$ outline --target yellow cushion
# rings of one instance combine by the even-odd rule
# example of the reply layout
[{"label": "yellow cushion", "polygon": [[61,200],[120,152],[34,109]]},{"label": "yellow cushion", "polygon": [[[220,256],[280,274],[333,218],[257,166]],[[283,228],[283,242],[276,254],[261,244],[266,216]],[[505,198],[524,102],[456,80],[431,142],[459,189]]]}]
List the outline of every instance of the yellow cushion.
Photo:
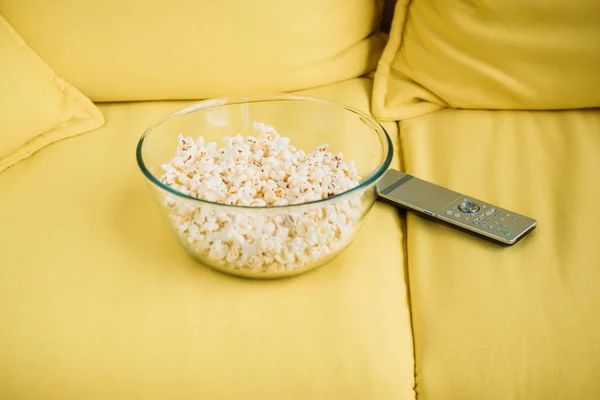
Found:
[{"label": "yellow cushion", "polygon": [[[269,282],[245,280],[216,273],[195,261],[177,244],[153,201],[135,161],[135,146],[144,129],[161,116],[191,103],[184,102],[101,104],[108,123],[97,132],[65,141],[0,174],[0,242],[2,246],[0,253],[0,387],[23,398],[196,399],[414,399],[413,350],[405,281],[403,239],[399,216],[395,211],[379,204],[372,210],[355,242],[330,265],[296,278]],[[371,80],[355,79],[306,93],[339,101],[367,110]],[[396,144],[398,139],[395,124],[385,125]]]},{"label": "yellow cushion", "polygon": [[375,116],[388,120],[397,120],[419,115],[444,107],[483,109],[568,109],[600,106],[600,2],[596,0],[547,0],[525,1],[503,0],[482,1],[468,0],[399,0],[396,7],[390,38],[379,64],[375,77],[373,112]]},{"label": "yellow cushion", "polygon": [[254,1],[234,0],[180,0],[176,1],[156,0],[106,0],[100,1],[42,0],[12,1],[0,0],[0,10],[36,51],[64,77],[94,101],[173,99],[194,99],[255,91],[279,91],[298,90],[339,81],[361,75],[374,68],[383,48],[383,38],[374,32],[379,23],[382,0],[307,0],[294,2],[275,0]]},{"label": "yellow cushion", "polygon": [[53,142],[97,128],[103,124],[103,117],[97,108],[82,94],[59,77],[34,53],[0,14],[0,172]]},{"label": "yellow cushion", "polygon": [[600,397],[600,311],[600,261],[598,202],[600,195],[600,110],[549,112],[443,110],[401,122],[401,139],[406,169],[414,175],[533,217],[539,221],[537,229],[513,247],[502,247],[412,215],[407,220],[407,246],[416,359],[417,394],[419,399],[595,399]]}]

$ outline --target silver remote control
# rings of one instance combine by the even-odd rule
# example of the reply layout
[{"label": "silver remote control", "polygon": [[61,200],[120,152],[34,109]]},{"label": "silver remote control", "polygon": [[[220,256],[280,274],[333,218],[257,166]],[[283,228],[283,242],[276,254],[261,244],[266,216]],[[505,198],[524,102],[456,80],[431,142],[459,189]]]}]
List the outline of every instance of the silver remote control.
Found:
[{"label": "silver remote control", "polygon": [[425,181],[396,170],[388,170],[377,184],[376,188],[379,199],[392,204],[463,229],[505,245],[513,245],[534,229],[537,224],[536,220],[442,187]]}]

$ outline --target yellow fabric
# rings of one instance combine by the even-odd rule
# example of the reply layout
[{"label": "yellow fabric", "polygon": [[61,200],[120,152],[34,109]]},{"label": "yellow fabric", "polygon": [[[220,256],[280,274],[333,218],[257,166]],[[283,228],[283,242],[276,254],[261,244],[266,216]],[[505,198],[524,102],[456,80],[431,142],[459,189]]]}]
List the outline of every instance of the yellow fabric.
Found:
[{"label": "yellow fabric", "polygon": [[413,326],[415,338],[417,393],[419,399],[499,399],[600,399],[600,290],[600,248],[598,238],[600,219],[596,211],[600,192],[600,110],[551,112],[443,110],[401,122],[401,142],[406,170],[414,175],[538,219],[538,228],[513,247],[502,247],[412,215],[407,220],[407,246]]},{"label": "yellow fabric", "polygon": [[[135,147],[141,133],[159,117],[191,103],[184,102],[101,104],[108,123],[98,131],[65,141],[0,174],[0,322],[0,394],[26,399],[371,399],[414,399],[412,342],[405,284],[403,237],[399,215],[381,204],[373,208],[356,240],[337,260],[311,273],[290,279],[266,282],[245,280],[220,274],[198,264],[176,242],[153,201],[135,161]],[[339,101],[367,110],[371,80],[355,79],[306,93]],[[396,145],[398,140],[395,124],[385,125]]]},{"label": "yellow fabric", "polygon": [[543,110],[600,107],[600,2],[596,0],[546,0],[526,1],[504,0],[481,1],[477,0],[398,0],[396,7],[390,38],[379,63],[375,78],[373,105],[373,112],[376,117],[387,120],[398,120],[427,113],[443,107],[482,109],[516,109]]},{"label": "yellow fabric", "polygon": [[257,91],[279,91],[298,90],[331,83],[362,75],[375,67],[384,45],[383,38],[374,32],[381,18],[382,0],[306,0],[293,2],[276,0],[253,1],[235,0],[127,0],[84,0],[75,2],[70,0],[0,0],[0,10],[35,50],[60,74],[94,101],[195,99]]},{"label": "yellow fabric", "polygon": [[97,108],[82,94],[59,77],[34,53],[0,14],[0,172],[32,154],[52,142],[97,128],[103,124],[103,117]]}]

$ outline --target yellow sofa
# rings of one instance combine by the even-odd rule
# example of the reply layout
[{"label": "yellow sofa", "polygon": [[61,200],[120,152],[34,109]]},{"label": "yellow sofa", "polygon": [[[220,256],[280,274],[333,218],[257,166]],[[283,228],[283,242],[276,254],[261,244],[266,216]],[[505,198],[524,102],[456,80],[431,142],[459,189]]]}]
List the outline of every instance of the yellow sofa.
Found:
[{"label": "yellow sofa", "polygon": [[[0,1],[0,13],[19,36],[19,49],[29,46],[52,72],[82,92],[60,91],[89,112],[65,115],[54,136],[27,137],[0,175],[0,399],[600,399],[600,241],[597,235],[600,219],[594,208],[600,193],[600,112],[593,103],[600,97],[599,64],[582,64],[570,99],[563,93],[547,102],[560,110],[527,111],[538,99],[513,95],[538,93],[544,86],[510,77],[518,90],[490,102],[479,89],[463,99],[425,72],[433,66],[411,56],[408,46],[423,40],[432,52],[425,24],[409,25],[433,10],[444,11],[444,1],[398,1],[388,44],[380,60],[385,36],[376,32],[380,20],[392,19],[393,3],[365,0],[311,0],[293,5],[277,1],[133,1]],[[153,203],[135,163],[134,150],[142,131],[161,116],[202,98],[254,90],[295,90],[373,111],[393,139],[395,150],[393,167],[537,218],[540,227],[514,247],[505,248],[377,203],[354,243],[328,266],[292,279],[264,282],[228,277],[200,265],[176,243]],[[597,29],[577,31],[590,47],[600,43]],[[465,0],[455,5],[485,10],[493,15],[495,7]],[[395,66],[400,37],[404,39],[404,67]],[[95,122],[72,130],[73,116]],[[459,92],[468,85],[468,75],[452,83]],[[93,111],[78,95],[82,93],[97,104]],[[587,2],[589,17],[593,22],[594,2]],[[562,72],[575,68],[563,59]],[[0,132],[3,142],[14,131]],[[3,120],[17,116],[0,111]],[[378,66],[375,76],[364,75]]]}]

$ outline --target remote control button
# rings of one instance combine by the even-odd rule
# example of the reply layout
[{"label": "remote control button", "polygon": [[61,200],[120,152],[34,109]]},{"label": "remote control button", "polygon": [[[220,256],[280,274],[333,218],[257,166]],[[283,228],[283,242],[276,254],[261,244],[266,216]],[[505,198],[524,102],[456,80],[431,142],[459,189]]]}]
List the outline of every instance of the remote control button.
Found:
[{"label": "remote control button", "polygon": [[502,221],[506,220],[502,217],[499,219]]},{"label": "remote control button", "polygon": [[479,222],[480,221],[476,220],[475,219],[474,224],[478,224]]},{"label": "remote control button", "polygon": [[506,235],[504,236],[510,236],[511,234],[511,232],[510,231],[506,231],[504,234]]},{"label": "remote control button", "polygon": [[485,205],[483,205],[482,208],[485,209],[488,207]]},{"label": "remote control button", "polygon": [[498,225],[500,224],[496,221],[494,221],[495,226],[496,225]]},{"label": "remote control button", "polygon": [[508,226],[505,224],[500,225],[504,228],[505,228]]},{"label": "remote control button", "polygon": [[493,208],[491,209],[484,214],[487,216],[489,216],[493,214],[496,210]]},{"label": "remote control button", "polygon": [[454,215],[456,218],[460,218],[461,215],[459,213],[455,213]]},{"label": "remote control button", "polygon": [[510,217],[510,214],[508,213],[504,214],[507,216],[505,217]]},{"label": "remote control button", "polygon": [[515,220],[518,220],[518,216],[513,216],[514,221]]},{"label": "remote control button", "polygon": [[500,229],[496,229],[497,232],[502,232],[502,230]]},{"label": "remote control button", "polygon": [[487,225],[487,223],[483,222],[482,225],[484,227],[488,226]]},{"label": "remote control button", "polygon": [[470,217],[465,217],[465,220],[468,221],[470,220]]},{"label": "remote control button", "polygon": [[462,212],[469,213],[475,213],[480,210],[480,206],[477,204],[472,202],[466,201],[459,205],[458,207]]},{"label": "remote control button", "polygon": [[446,213],[448,215],[450,215],[454,213],[450,210],[447,210]]},{"label": "remote control button", "polygon": [[499,214],[503,214],[503,211],[501,210],[500,209]]},{"label": "remote control button", "polygon": [[489,225],[489,229],[492,230],[494,230],[495,229],[493,225]]},{"label": "remote control button", "polygon": [[495,214],[493,218],[496,219],[497,219],[498,215],[496,213],[496,216]]}]

